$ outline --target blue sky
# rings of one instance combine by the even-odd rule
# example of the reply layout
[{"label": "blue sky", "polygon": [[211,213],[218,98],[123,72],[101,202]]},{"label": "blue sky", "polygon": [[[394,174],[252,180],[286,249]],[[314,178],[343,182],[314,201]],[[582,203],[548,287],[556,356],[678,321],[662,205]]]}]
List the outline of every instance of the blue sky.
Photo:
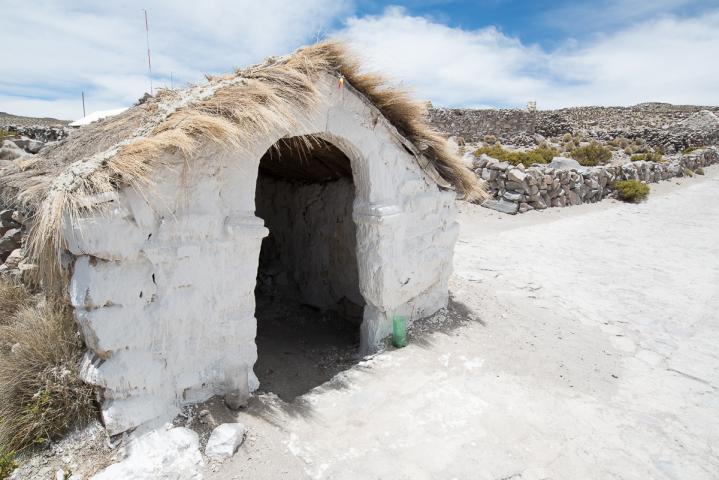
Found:
[{"label": "blue sky", "polygon": [[[614,30],[651,17],[673,15],[682,17],[693,16],[717,6],[719,2],[707,1],[684,1],[648,0],[640,2],[604,1],[550,1],[546,0],[526,1],[489,0],[477,1],[446,1],[397,1],[390,4],[404,7],[410,14],[428,17],[447,25],[468,30],[478,29],[492,25],[509,35],[528,43],[535,43],[547,48],[553,48],[570,39],[581,39],[595,34],[608,33]],[[380,14],[389,2],[367,1],[357,5],[360,14]]]},{"label": "blue sky", "polygon": [[395,82],[410,88],[416,97],[438,105],[476,107],[518,107],[533,99],[541,109],[578,105],[628,105],[646,101],[666,101],[676,103],[719,104],[719,62],[713,61],[719,42],[719,0],[698,2],[693,0],[513,1],[504,0],[450,1],[262,0],[216,0],[203,2],[174,0],[125,0],[121,2],[99,2],[88,0],[0,0],[4,14],[0,18],[0,40],[3,45],[22,45],[17,54],[4,56],[0,81],[0,111],[74,119],[81,116],[80,92],[84,91],[89,111],[127,106],[149,89],[142,8],[149,9],[155,85],[169,86],[171,74],[176,84],[201,81],[205,73],[218,73],[259,61],[269,55],[286,53],[320,38],[338,37],[348,42],[362,57],[367,69],[379,70]]}]

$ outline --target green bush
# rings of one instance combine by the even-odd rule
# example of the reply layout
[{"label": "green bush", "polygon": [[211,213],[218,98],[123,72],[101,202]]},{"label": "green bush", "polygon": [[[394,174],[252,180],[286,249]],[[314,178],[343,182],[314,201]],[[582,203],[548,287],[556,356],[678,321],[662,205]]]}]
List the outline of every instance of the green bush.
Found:
[{"label": "green bush", "polygon": [[555,149],[544,145],[528,151],[512,151],[505,149],[499,145],[480,147],[473,154],[478,157],[483,153],[498,160],[507,162],[513,165],[523,164],[528,167],[535,163],[545,164],[550,162],[559,152]]},{"label": "green bush", "polygon": [[692,177],[694,176],[694,172],[691,169],[687,168],[683,168],[682,172],[683,176],[688,177]]},{"label": "green bush", "polygon": [[16,453],[13,451],[6,451],[0,450],[0,480],[5,480],[3,479],[9,478],[10,474],[18,467],[16,460],[15,462],[15,457]]},{"label": "green bush", "polygon": [[645,199],[648,195],[650,191],[650,187],[647,185],[637,180],[624,180],[615,182],[614,187],[617,192],[618,198],[623,201],[637,203]]},{"label": "green bush", "polygon": [[705,175],[704,169],[700,167],[695,170],[694,173],[700,175]]},{"label": "green bush", "polygon": [[595,166],[606,163],[611,159],[612,154],[610,150],[596,142],[593,142],[588,145],[576,148],[571,152],[571,156],[581,164],[579,165],[588,166]]}]

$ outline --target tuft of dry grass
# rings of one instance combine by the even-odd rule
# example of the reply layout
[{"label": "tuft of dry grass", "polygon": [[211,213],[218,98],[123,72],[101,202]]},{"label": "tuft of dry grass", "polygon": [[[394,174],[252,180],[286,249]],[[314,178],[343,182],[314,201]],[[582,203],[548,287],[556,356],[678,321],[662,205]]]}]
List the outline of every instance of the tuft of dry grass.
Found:
[{"label": "tuft of dry grass", "polygon": [[7,324],[0,326],[0,449],[7,451],[20,450],[58,438],[72,426],[83,424],[95,416],[94,388],[82,382],[79,376],[79,363],[84,347],[75,327],[70,308],[58,300],[41,299],[38,303],[20,305]]},{"label": "tuft of dry grass", "polygon": [[20,283],[2,279],[0,282],[0,327],[7,325],[11,322],[16,312],[21,308],[30,304],[32,300],[32,295],[25,285]]}]

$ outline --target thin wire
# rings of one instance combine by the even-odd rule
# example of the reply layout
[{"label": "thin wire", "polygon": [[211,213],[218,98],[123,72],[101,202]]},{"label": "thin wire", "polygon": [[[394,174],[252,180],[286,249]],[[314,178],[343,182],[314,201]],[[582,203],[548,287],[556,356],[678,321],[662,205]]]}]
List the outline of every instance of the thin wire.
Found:
[{"label": "thin wire", "polygon": [[148,65],[150,84],[150,95],[153,95],[152,70],[151,65],[151,53],[149,39],[149,29],[147,9],[143,9],[145,18],[146,36],[147,53],[148,59]]}]

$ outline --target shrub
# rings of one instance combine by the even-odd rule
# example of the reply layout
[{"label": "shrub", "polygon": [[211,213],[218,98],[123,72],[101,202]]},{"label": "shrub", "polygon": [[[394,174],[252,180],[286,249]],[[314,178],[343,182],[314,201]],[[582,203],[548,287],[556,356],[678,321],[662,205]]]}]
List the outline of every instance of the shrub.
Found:
[{"label": "shrub", "polygon": [[703,147],[687,147],[683,149],[681,153],[685,155],[689,154],[693,152],[702,148]]},{"label": "shrub", "polygon": [[611,141],[608,143],[611,145],[622,149],[626,149],[630,144],[630,141],[627,139],[623,137],[616,137]]},{"label": "shrub", "polygon": [[27,288],[22,284],[6,280],[0,281],[0,326],[8,324],[19,308],[29,304],[32,299],[31,295]]},{"label": "shrub", "polygon": [[4,451],[0,449],[0,480],[3,480],[9,477],[10,475],[18,466],[15,460],[15,455],[16,455],[14,451]]},{"label": "shrub", "polygon": [[596,142],[593,142],[588,145],[576,148],[571,152],[571,156],[581,164],[579,165],[588,166],[594,166],[607,163],[612,155],[610,150]]},{"label": "shrub", "polygon": [[525,166],[530,166],[535,163],[549,163],[559,152],[555,149],[544,145],[528,151],[513,151],[507,150],[499,145],[481,147],[474,152],[475,156],[479,156],[485,154],[493,158],[515,165],[522,164]]},{"label": "shrub", "polygon": [[5,139],[10,137],[14,137],[14,135],[10,132],[4,129],[0,128],[0,142],[1,142]]},{"label": "shrub", "polygon": [[488,135],[485,135],[483,138],[483,142],[489,145],[493,145],[497,143],[498,141],[497,137],[494,135],[490,135],[492,134]]},{"label": "shrub", "polygon": [[700,167],[695,170],[694,173],[700,175],[705,175],[704,169]]},{"label": "shrub", "polygon": [[694,172],[690,169],[685,167],[685,168],[682,169],[682,172],[683,176],[688,177],[692,177],[694,176]]},{"label": "shrub", "polygon": [[659,162],[663,162],[663,154],[659,151],[649,151],[651,152],[635,154],[631,156],[630,160],[634,162],[635,161],[644,161]]},{"label": "shrub", "polygon": [[614,187],[617,192],[617,195],[620,200],[637,203],[645,199],[648,195],[650,191],[650,187],[647,185],[637,180],[624,180],[615,182]]},{"label": "shrub", "polygon": [[58,301],[43,299],[32,304],[20,306],[5,326],[0,326],[0,449],[19,451],[31,445],[58,438],[74,425],[81,425],[95,415],[94,392],[92,387],[82,382],[79,377],[79,362],[84,348],[75,328],[70,308]]}]

